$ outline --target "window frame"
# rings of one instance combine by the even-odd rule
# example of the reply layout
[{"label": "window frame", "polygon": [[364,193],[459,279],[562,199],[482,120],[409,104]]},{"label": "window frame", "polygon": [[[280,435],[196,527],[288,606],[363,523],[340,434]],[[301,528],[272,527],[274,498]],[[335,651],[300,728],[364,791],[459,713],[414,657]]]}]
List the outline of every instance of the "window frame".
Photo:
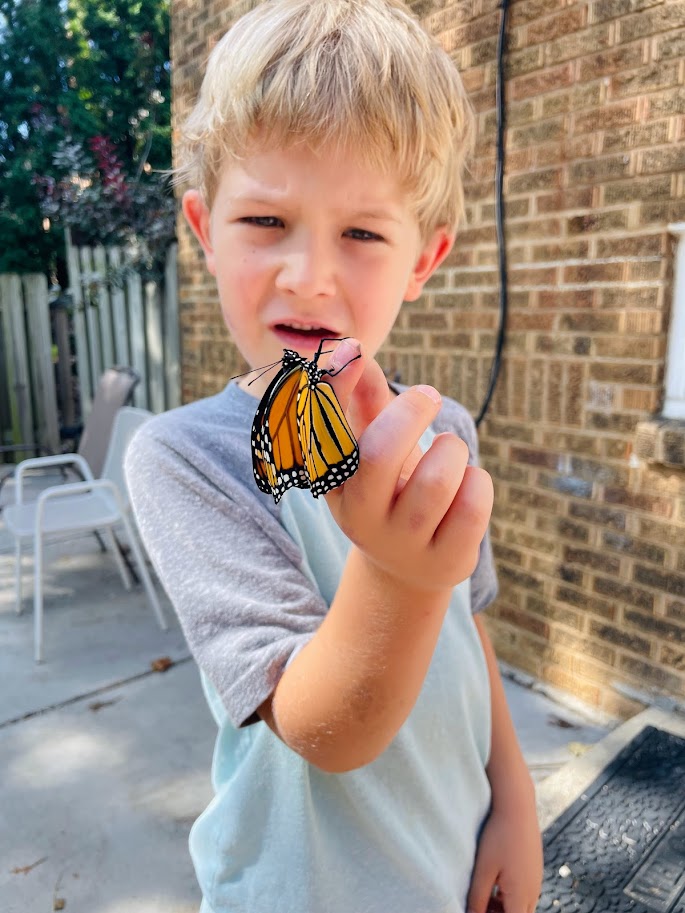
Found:
[{"label": "window frame", "polygon": [[666,361],[664,400],[661,414],[664,418],[680,420],[685,420],[685,221],[668,225],[668,232],[677,238],[677,242],[674,261],[674,273],[673,294]]}]

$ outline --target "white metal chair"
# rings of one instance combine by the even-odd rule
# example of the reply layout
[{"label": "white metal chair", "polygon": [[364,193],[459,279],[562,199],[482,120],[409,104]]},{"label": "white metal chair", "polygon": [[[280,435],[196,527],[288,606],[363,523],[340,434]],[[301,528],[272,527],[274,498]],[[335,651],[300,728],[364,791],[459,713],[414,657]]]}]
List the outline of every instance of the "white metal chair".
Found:
[{"label": "white metal chair", "polygon": [[[18,614],[22,612],[22,542],[26,539],[34,539],[34,650],[36,663],[43,660],[43,600],[42,589],[43,541],[45,536],[89,530],[103,531],[108,540],[125,587],[131,589],[131,578],[113,533],[113,527],[121,523],[127,537],[138,573],[161,629],[167,630],[167,623],[145,563],[143,553],[129,515],[129,501],[123,468],[125,451],[135,431],[153,415],[146,410],[123,406],[116,415],[101,477],[96,479],[88,463],[78,454],[66,454],[26,460],[18,465],[16,473],[15,504],[5,508],[3,515],[8,529],[16,540],[16,605]],[[26,502],[23,497],[23,476],[38,463],[44,468],[47,462],[56,467],[71,465],[83,475],[84,481],[57,485],[44,489],[35,501]]]},{"label": "white metal chair", "polygon": [[[85,459],[95,477],[101,476],[115,416],[120,408],[130,403],[134,390],[140,379],[139,374],[128,366],[113,366],[104,372],[99,381],[88,417],[84,425],[61,429],[60,433],[67,437],[79,438],[76,452]],[[19,453],[41,452],[46,450],[40,444],[33,444],[0,445],[0,454],[8,452]],[[56,465],[51,462],[53,455],[47,450],[47,457],[37,457],[33,465],[33,471],[42,470]],[[16,466],[0,467],[6,470],[0,479],[0,492],[5,483],[14,477],[16,472]]]}]

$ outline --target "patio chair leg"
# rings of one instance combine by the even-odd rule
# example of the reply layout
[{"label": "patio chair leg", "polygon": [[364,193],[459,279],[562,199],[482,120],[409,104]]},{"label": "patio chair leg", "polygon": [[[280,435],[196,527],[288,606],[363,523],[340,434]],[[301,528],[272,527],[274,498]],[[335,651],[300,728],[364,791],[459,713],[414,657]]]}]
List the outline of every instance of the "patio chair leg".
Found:
[{"label": "patio chair leg", "polygon": [[125,563],[134,585],[136,585],[140,583],[136,570],[130,558],[130,548],[119,540],[116,533],[113,528],[112,532],[120,553]]},{"label": "patio chair leg", "polygon": [[126,590],[131,590],[132,584],[131,577],[122,555],[117,541],[114,535],[112,528],[108,527],[106,531],[106,535],[123,584]]},{"label": "patio chair leg", "polygon": [[152,606],[159,624],[162,630],[167,630],[168,626],[152,582],[145,563],[145,559],[135,534],[126,516],[122,514],[122,522],[134,557],[138,572],[145,588],[148,598]]},{"label": "patio chair leg", "polygon": [[21,615],[23,606],[22,605],[22,562],[21,541],[18,537],[15,542],[15,583],[16,605],[16,613]]},{"label": "patio chair leg", "polygon": [[35,538],[34,567],[34,658],[36,663],[43,662],[43,604],[42,581],[43,548],[42,537],[39,533]]}]

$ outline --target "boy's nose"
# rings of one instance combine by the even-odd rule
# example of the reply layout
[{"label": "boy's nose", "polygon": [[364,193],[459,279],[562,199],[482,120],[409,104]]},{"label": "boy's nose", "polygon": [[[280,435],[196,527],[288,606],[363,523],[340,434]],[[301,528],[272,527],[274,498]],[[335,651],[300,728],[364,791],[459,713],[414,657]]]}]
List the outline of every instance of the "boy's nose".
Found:
[{"label": "boy's nose", "polygon": [[284,252],[276,282],[279,290],[290,293],[298,297],[308,299],[324,296],[328,297],[334,294],[335,289],[333,256],[325,243],[317,238],[307,238],[293,239]]}]

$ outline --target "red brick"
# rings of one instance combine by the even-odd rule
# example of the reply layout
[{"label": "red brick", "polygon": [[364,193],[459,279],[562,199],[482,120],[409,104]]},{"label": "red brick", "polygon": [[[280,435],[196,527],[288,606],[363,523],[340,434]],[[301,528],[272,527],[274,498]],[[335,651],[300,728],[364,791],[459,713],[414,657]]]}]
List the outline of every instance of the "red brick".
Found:
[{"label": "red brick", "polygon": [[581,58],[585,55],[601,51],[611,45],[611,35],[609,27],[604,25],[596,25],[546,43],[544,47],[544,60],[547,65],[554,65],[565,60]]},{"label": "red brick", "polygon": [[553,194],[541,194],[536,199],[537,212],[541,214],[554,213],[579,209],[586,210],[592,206],[593,198],[593,187],[587,187],[577,188],[573,187]]},{"label": "red brick", "polygon": [[583,233],[606,232],[618,229],[625,229],[628,225],[628,209],[613,209],[611,210],[597,210],[581,216],[575,216],[565,220],[569,235],[574,235]]},{"label": "red brick", "polygon": [[534,21],[549,14],[555,13],[559,8],[559,4],[558,0],[526,0],[526,2],[512,3],[510,11],[510,26],[514,28],[524,25],[529,22]]},{"label": "red brick", "polygon": [[622,262],[598,263],[589,262],[585,264],[581,264],[565,267],[563,271],[563,283],[584,285],[588,283],[607,282],[618,282],[624,277],[624,266]]},{"label": "red brick", "polygon": [[560,66],[550,68],[525,76],[521,76],[511,80],[507,87],[508,96],[513,100],[528,98],[535,98],[550,92],[558,91],[561,87],[573,85],[574,72],[572,63],[566,63]]},{"label": "red brick", "polygon": [[631,13],[644,10],[661,4],[664,0],[598,0],[593,5],[592,15],[593,21],[600,22],[626,16]]},{"label": "red brick", "polygon": [[681,172],[685,171],[685,149],[681,146],[675,146],[651,150],[641,153],[638,171],[641,174],[646,174],[662,172]]},{"label": "red brick", "polygon": [[580,65],[579,77],[582,82],[588,81],[614,74],[618,74],[630,69],[637,67],[644,63],[644,48],[641,41],[633,44],[605,50],[598,54],[582,58]]},{"label": "red brick", "polygon": [[571,185],[603,183],[625,177],[631,172],[631,156],[623,154],[575,163],[570,166],[568,172]]},{"label": "red brick", "polygon": [[592,132],[630,125],[638,121],[637,103],[633,101],[605,105],[595,110],[574,114],[573,133]]},{"label": "red brick", "polygon": [[576,32],[585,26],[587,17],[587,8],[583,6],[576,6],[557,12],[553,15],[534,20],[527,27],[527,39],[530,44],[536,44],[542,42],[548,42],[567,34]]},{"label": "red brick", "polygon": [[682,90],[682,86],[677,88],[672,88],[649,97],[647,107],[647,119],[654,120],[664,117],[670,117],[674,115],[685,113],[685,94]]},{"label": "red brick", "polygon": [[682,29],[685,25],[685,10],[682,3],[667,3],[658,6],[648,12],[642,12],[637,15],[620,18],[618,32],[620,42],[629,41],[674,29]]},{"label": "red brick", "polygon": [[653,58],[656,60],[673,59],[682,59],[685,55],[685,33],[681,30],[655,39],[653,45]]},{"label": "red brick", "polygon": [[[610,504],[618,504],[662,517],[669,518],[673,515],[673,505],[672,500],[634,493],[622,488],[607,487],[604,494],[606,502]],[[641,582],[647,583],[647,579]],[[641,579],[637,576],[636,580]]]},{"label": "red brick", "polygon": [[659,199],[667,199],[671,196],[672,188],[672,181],[670,175],[647,178],[637,178],[627,182],[618,182],[609,184],[604,187],[604,201],[606,205],[611,205],[635,201],[651,201]]},{"label": "red brick", "polygon": [[640,218],[641,224],[645,226],[669,224],[673,222],[680,222],[685,221],[685,200],[661,200],[663,201],[648,203],[643,203],[640,208]]},{"label": "red brick", "polygon": [[632,72],[616,73],[611,79],[611,96],[618,99],[637,95],[651,93],[657,90],[669,88],[679,84],[680,61],[670,61],[657,63],[650,67],[643,67]]},{"label": "red brick", "polygon": [[635,125],[603,131],[600,153],[623,152],[627,149],[659,145],[667,142],[669,134],[670,125],[668,119],[643,125]]}]

